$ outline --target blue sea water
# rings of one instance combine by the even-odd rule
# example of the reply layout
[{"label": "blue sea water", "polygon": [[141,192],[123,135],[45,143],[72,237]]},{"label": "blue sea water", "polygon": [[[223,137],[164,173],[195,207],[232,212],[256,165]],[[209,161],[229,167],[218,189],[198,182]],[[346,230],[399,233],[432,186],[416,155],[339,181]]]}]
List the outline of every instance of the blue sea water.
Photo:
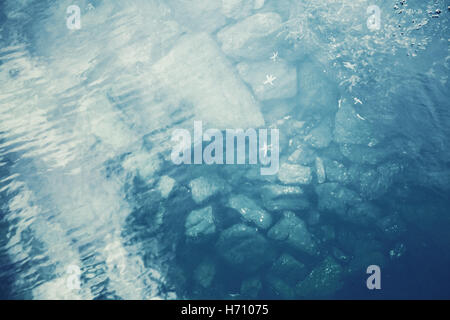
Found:
[{"label": "blue sea water", "polygon": [[[312,0],[185,0],[69,1],[5,0],[0,3],[0,299],[436,299],[450,299],[450,186],[449,19],[450,1]],[[262,177],[258,165],[175,165],[171,160],[173,130],[193,128],[194,120],[203,121],[206,127],[222,129],[277,128],[280,134],[280,174]],[[368,290],[366,269],[373,264],[381,268],[381,289]],[[69,5],[80,7],[80,29],[70,29]],[[377,6],[379,18],[368,7]]]}]

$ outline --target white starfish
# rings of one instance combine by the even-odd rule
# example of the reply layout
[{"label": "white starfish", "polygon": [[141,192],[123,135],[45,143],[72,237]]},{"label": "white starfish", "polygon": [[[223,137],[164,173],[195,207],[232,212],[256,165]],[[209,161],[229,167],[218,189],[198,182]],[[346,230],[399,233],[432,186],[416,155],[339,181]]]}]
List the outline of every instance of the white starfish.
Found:
[{"label": "white starfish", "polygon": [[352,64],[349,62],[344,62],[344,67],[353,71],[356,71],[356,64]]},{"label": "white starfish", "polygon": [[278,51],[276,51],[276,53],[275,51],[270,59],[275,62],[277,60],[278,56]]},{"label": "white starfish", "polygon": [[264,85],[267,84],[269,84],[273,86],[273,81],[277,79],[277,78],[272,75],[266,75],[266,82],[265,80]]},{"label": "white starfish", "polygon": [[363,104],[361,100],[356,97],[354,97],[354,104],[359,104],[357,103],[362,104]]}]

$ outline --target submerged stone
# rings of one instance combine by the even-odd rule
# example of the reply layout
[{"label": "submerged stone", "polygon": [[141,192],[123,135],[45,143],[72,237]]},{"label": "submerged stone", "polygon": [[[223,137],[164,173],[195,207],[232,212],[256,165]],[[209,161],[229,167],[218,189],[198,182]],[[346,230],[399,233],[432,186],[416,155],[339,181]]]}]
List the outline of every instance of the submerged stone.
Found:
[{"label": "submerged stone", "polygon": [[303,145],[299,145],[295,151],[289,156],[288,161],[292,163],[297,163],[303,165],[309,165],[313,163],[316,157],[316,155],[315,151],[311,148],[307,146]]},{"label": "submerged stone", "polygon": [[348,171],[346,167],[341,163],[337,161],[333,160],[328,160],[323,162],[325,162],[325,168],[327,175],[327,180],[331,182],[336,182],[343,185],[348,184],[352,181],[351,176]]},{"label": "submerged stone", "polygon": [[322,243],[335,240],[336,234],[335,227],[332,225],[321,225],[317,233],[314,235],[319,238]]},{"label": "submerged stone", "polygon": [[212,206],[207,207],[202,209],[192,211],[188,216],[186,220],[185,226],[186,230],[186,236],[192,239],[197,240],[215,233],[216,228],[213,215]]},{"label": "submerged stone", "polygon": [[278,178],[282,183],[287,184],[310,184],[312,180],[311,168],[295,164],[289,164],[285,163],[281,165],[278,174]]},{"label": "submerged stone", "polygon": [[289,283],[277,277],[270,275],[266,277],[266,281],[268,289],[272,294],[273,295],[280,299],[289,300],[294,299],[295,292],[295,288],[293,283]]},{"label": "submerged stone", "polygon": [[160,191],[162,198],[168,198],[168,197],[174,186],[175,182],[175,180],[170,177],[165,175],[161,177],[158,186],[158,190]]},{"label": "submerged stone", "polygon": [[[266,126],[270,126],[277,123],[282,119],[286,117],[294,110],[295,106],[291,103],[285,100],[267,100],[262,102],[261,110],[266,121]],[[284,139],[281,136],[280,139]]]},{"label": "submerged stone", "polygon": [[341,100],[340,107],[336,114],[334,135],[335,141],[339,143],[362,144],[367,146],[376,142],[376,140],[373,136],[372,130],[368,121],[361,117],[356,111],[352,104],[347,100]]},{"label": "submerged stone", "polygon": [[262,127],[265,123],[257,103],[248,89],[236,73],[232,71],[232,66],[223,55],[213,39],[205,33],[184,35],[168,54],[153,65],[152,72],[157,79],[159,85],[167,89],[173,99],[179,99],[193,106],[193,115],[202,120],[205,125],[216,129],[239,128],[245,129]]},{"label": "submerged stone", "polygon": [[320,149],[328,147],[332,140],[332,132],[329,124],[328,121],[323,121],[319,126],[315,128],[306,136],[304,140],[312,146],[312,147]]},{"label": "submerged stone", "polygon": [[222,12],[226,17],[236,19],[241,19],[250,15],[253,9],[253,0],[222,0]]},{"label": "submerged stone", "polygon": [[259,295],[262,289],[262,284],[259,278],[260,277],[253,277],[244,280],[241,285],[240,291],[241,295],[242,296],[247,299],[256,299]]},{"label": "submerged stone", "polygon": [[273,185],[268,185],[264,186],[261,188],[262,196],[263,200],[271,200],[276,199],[282,197],[294,196],[296,197],[303,194],[303,190],[298,186],[291,186],[279,185],[271,184]]},{"label": "submerged stone", "polygon": [[309,203],[307,199],[303,194],[303,190],[297,186],[272,185],[268,185],[261,188],[261,195],[264,207],[270,211],[301,210],[303,210],[309,207]]},{"label": "submerged stone", "polygon": [[336,292],[342,288],[343,282],[343,276],[344,272],[342,267],[331,257],[328,257],[314,269],[313,269],[306,279],[297,284],[296,289],[296,295],[300,298],[314,299],[321,298],[331,298]]},{"label": "submerged stone", "polygon": [[305,278],[308,274],[306,266],[302,263],[298,261],[293,257],[290,254],[284,253],[273,263],[270,273],[284,280],[289,283],[296,283]]},{"label": "submerged stone", "polygon": [[324,164],[322,159],[318,157],[317,157],[315,161],[316,171],[317,180],[320,184],[325,182],[326,180],[326,174]]},{"label": "submerged stone", "polygon": [[198,204],[203,202],[216,194],[225,190],[226,186],[225,182],[221,179],[217,177],[202,177],[204,176],[192,180],[189,184],[191,191],[193,200]]},{"label": "submerged stone", "polygon": [[265,0],[254,0],[253,3],[253,8],[256,10],[261,9],[264,5],[265,4]]},{"label": "submerged stone", "polygon": [[266,264],[273,260],[275,253],[269,242],[258,232],[256,228],[248,226],[244,224],[237,224],[225,230],[221,233],[216,245],[217,251],[225,261],[239,270],[247,272],[253,272],[259,269]]},{"label": "submerged stone", "polygon": [[206,259],[200,263],[194,271],[194,278],[195,282],[201,286],[201,287],[206,288],[210,287],[212,282],[213,281],[216,274],[216,267],[213,261],[209,260],[210,259]]},{"label": "submerged stone", "polygon": [[294,213],[290,212],[286,212],[282,218],[270,229],[268,233],[268,237],[274,240],[286,243],[295,249],[311,255],[315,255],[318,253],[316,244],[308,230],[304,221],[297,217]]},{"label": "submerged stone", "polygon": [[231,208],[239,212],[244,220],[250,222],[254,224],[258,227],[264,229],[269,228],[272,224],[272,216],[267,212],[261,208],[251,199],[243,195],[237,195],[230,198],[227,205]]},{"label": "submerged stone", "polygon": [[[250,16],[245,19],[223,29],[218,32],[217,37],[222,46],[222,49],[224,53],[235,58],[262,59],[271,57],[273,48],[273,44],[276,39],[277,32],[282,27],[282,19],[277,13],[269,12],[264,13],[260,13]],[[267,43],[270,41],[272,45],[268,46]]]},{"label": "submerged stone", "polygon": [[338,213],[345,213],[349,206],[358,204],[362,201],[359,196],[353,191],[336,183],[331,182],[322,184],[316,186],[316,192],[318,196],[318,206],[319,210],[324,211],[332,211]]},{"label": "submerged stone", "polygon": [[362,197],[371,200],[376,199],[384,195],[389,189],[394,181],[395,176],[397,175],[400,170],[400,166],[395,163],[388,163],[381,165],[377,168],[371,168],[361,167],[355,166],[351,168],[351,173],[355,178],[353,179]]},{"label": "submerged stone", "polygon": [[312,210],[308,215],[308,224],[312,226],[317,225],[320,221],[320,216],[321,218],[320,212],[319,212],[316,210]]},{"label": "submerged stone", "polygon": [[337,86],[331,82],[324,72],[324,66],[316,62],[306,61],[300,66],[298,74],[299,82],[299,102],[302,108],[301,111],[304,114],[322,114],[324,117],[337,111],[339,92]]}]

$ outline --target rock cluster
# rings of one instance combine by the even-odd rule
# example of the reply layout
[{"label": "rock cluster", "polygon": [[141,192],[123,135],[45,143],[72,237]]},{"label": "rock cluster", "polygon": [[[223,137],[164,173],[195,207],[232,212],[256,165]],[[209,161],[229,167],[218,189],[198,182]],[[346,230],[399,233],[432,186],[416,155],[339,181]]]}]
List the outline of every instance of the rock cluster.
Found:
[{"label": "rock cluster", "polygon": [[[283,5],[262,1],[223,0],[201,5],[217,19],[215,24],[210,18],[198,14],[197,18],[203,20],[207,29],[200,32],[194,27],[177,41],[168,53],[152,66],[152,71],[168,94],[191,106],[192,115],[218,129],[271,127],[280,129],[280,168],[275,176],[261,177],[253,166],[180,167],[161,177],[157,185],[162,201],[179,204],[164,211],[173,217],[171,221],[183,221],[184,237],[179,239],[181,255],[193,261],[179,263],[196,287],[188,295],[224,297],[236,296],[245,298],[277,297],[286,299],[331,297],[340,290],[347,276],[367,264],[384,263],[388,250],[377,239],[387,239],[397,249],[407,226],[401,216],[393,212],[385,212],[376,201],[387,194],[402,168],[382,146],[383,136],[374,130],[373,121],[365,116],[361,101],[355,99],[347,92],[340,92],[339,84],[322,57],[295,55],[300,49],[286,50],[279,44],[284,41],[293,13],[282,9],[294,5],[295,1],[283,0]],[[151,165],[142,163],[140,174],[147,179],[155,176],[162,166],[158,160]],[[139,164],[149,157],[139,154],[127,161]],[[312,39],[311,30],[305,30],[305,37]]]}]

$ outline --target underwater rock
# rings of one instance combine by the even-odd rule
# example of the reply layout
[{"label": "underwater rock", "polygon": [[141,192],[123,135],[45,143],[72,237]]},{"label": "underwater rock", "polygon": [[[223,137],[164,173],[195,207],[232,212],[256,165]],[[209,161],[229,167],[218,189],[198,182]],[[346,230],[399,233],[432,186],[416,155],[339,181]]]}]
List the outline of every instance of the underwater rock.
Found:
[{"label": "underwater rock", "polygon": [[251,166],[251,167],[247,169],[245,175],[245,179],[252,181],[258,181],[270,182],[274,182],[276,178],[276,175],[261,175],[261,168],[257,166]]},{"label": "underwater rock", "polygon": [[265,0],[255,0],[253,1],[254,5],[253,3],[253,8],[256,10],[260,9],[264,6],[265,2]]},{"label": "underwater rock", "polygon": [[309,207],[309,203],[306,197],[301,195],[303,195],[303,191],[300,187],[296,186],[270,185],[267,185],[261,188],[261,195],[264,207],[270,211],[302,210],[303,210]]},{"label": "underwater rock", "polygon": [[188,216],[185,223],[186,233],[187,237],[193,240],[198,240],[207,236],[214,234],[216,230],[212,208],[213,207],[209,206],[202,209],[197,210],[193,210]]},{"label": "underwater rock", "polygon": [[305,210],[310,207],[310,204],[306,197],[289,197],[287,198],[283,198],[271,200],[264,202],[264,207],[268,210],[273,212],[277,212],[289,210],[294,211],[301,211]]},{"label": "underwater rock", "polygon": [[204,201],[220,192],[224,192],[226,185],[224,181],[218,177],[213,176],[207,177],[202,176],[193,180],[188,184],[191,190],[193,200],[198,204],[202,203]]},{"label": "underwater rock", "polygon": [[247,299],[256,299],[261,291],[262,289],[262,285],[261,280],[257,277],[253,277],[244,280],[241,285],[240,291],[241,295],[242,296]]},{"label": "underwater rock", "polygon": [[263,201],[266,201],[276,199],[280,197],[289,196],[297,196],[303,194],[303,190],[298,186],[290,186],[271,184],[273,185],[266,185],[261,188],[261,193]]},{"label": "underwater rock", "polygon": [[[288,116],[294,110],[295,106],[288,101],[284,100],[267,100],[261,102],[261,110],[266,121],[266,125],[268,126],[276,124],[284,118]],[[282,139],[282,137],[279,138]]]},{"label": "underwater rock", "polygon": [[[291,98],[297,94],[297,74],[295,66],[290,66],[285,62],[281,60],[274,62],[269,60],[269,61],[254,62],[250,63],[246,62],[242,62],[237,65],[238,72],[244,81],[251,86],[255,95],[259,100],[282,99]],[[274,81],[268,81],[272,79]]]},{"label": "underwater rock", "polygon": [[340,145],[339,144],[335,142],[331,142],[329,146],[325,149],[322,149],[320,153],[321,156],[324,160],[324,162],[329,161],[337,161],[340,163],[344,163],[348,160],[347,159],[342,153],[340,149]]},{"label": "underwater rock", "polygon": [[226,17],[234,19],[241,19],[246,17],[250,15],[253,9],[254,4],[252,0],[222,0],[222,12]]},{"label": "underwater rock", "polygon": [[322,225],[318,230],[315,235],[322,243],[335,240],[336,234],[335,227],[332,225]]},{"label": "underwater rock", "polygon": [[342,288],[343,282],[343,276],[344,272],[342,267],[331,257],[327,257],[323,262],[313,269],[306,279],[297,284],[296,289],[296,295],[300,298],[305,298],[312,299],[332,297],[336,292]]},{"label": "underwater rock", "polygon": [[170,52],[153,66],[152,71],[160,85],[168,89],[171,96],[185,102],[192,104],[194,115],[203,121],[204,126],[220,129],[235,128],[256,128],[264,126],[264,120],[257,103],[249,90],[236,73],[232,71],[232,66],[223,55],[213,39],[204,33],[186,35],[180,39]]},{"label": "underwater rock", "polygon": [[317,156],[315,162],[316,170],[317,180],[319,184],[324,183],[326,180],[326,174],[324,164],[322,159],[318,157]]},{"label": "underwater rock", "polygon": [[355,176],[355,183],[362,197],[371,200],[376,199],[380,197],[386,193],[392,184],[395,176],[400,170],[400,165],[393,163],[388,163],[382,165],[375,169],[370,169],[356,166],[352,167],[352,171],[357,170],[360,172],[354,172],[351,174]]},{"label": "underwater rock", "polygon": [[175,180],[170,177],[166,175],[165,175],[161,177],[159,182],[158,185],[158,190],[160,191],[162,198],[167,199],[175,184]]},{"label": "underwater rock", "polygon": [[194,279],[197,284],[204,288],[209,288],[216,274],[216,267],[213,261],[209,260],[210,259],[205,259],[198,265],[194,271]]},{"label": "underwater rock", "polygon": [[351,103],[347,99],[343,99],[340,104],[340,108],[336,114],[335,121],[334,140],[339,143],[360,144],[368,146],[376,143],[377,141],[374,137],[369,122],[359,115]]},{"label": "underwater rock", "polygon": [[352,206],[345,212],[340,212],[338,213],[341,218],[346,221],[356,224],[356,225],[369,226],[373,225],[381,216],[381,210],[373,204],[368,202],[363,203]]},{"label": "underwater rock", "polygon": [[337,161],[333,160],[326,160],[324,161],[326,170],[327,180],[331,182],[336,182],[343,185],[349,184],[352,181],[351,176],[348,171],[346,167],[341,163]]},{"label": "underwater rock", "polygon": [[251,199],[243,195],[238,195],[230,197],[227,206],[239,212],[244,220],[250,222],[254,224],[258,227],[264,229],[269,228],[272,224],[272,216],[267,212],[261,208]]},{"label": "underwater rock", "polygon": [[328,123],[328,121],[323,121],[319,126],[311,130],[311,132],[304,138],[305,142],[309,143],[312,147],[320,149],[328,147],[332,140],[332,132],[330,127]]},{"label": "underwater rock", "polygon": [[286,212],[280,220],[270,229],[268,233],[268,237],[274,240],[286,243],[295,249],[311,255],[317,255],[317,247],[303,220],[299,218],[292,212]]},{"label": "underwater rock", "polygon": [[308,215],[308,219],[307,221],[310,226],[312,226],[317,225],[320,221],[320,216],[321,218],[320,212],[319,212],[316,210],[311,210]]},{"label": "underwater rock", "polygon": [[256,228],[248,226],[244,224],[237,224],[225,230],[221,233],[216,245],[217,250],[224,260],[231,265],[242,271],[249,272],[253,272],[257,270],[274,259],[275,252],[268,241],[258,232]]},{"label": "underwater rock", "polygon": [[355,205],[361,202],[360,198],[355,192],[336,183],[329,182],[331,183],[326,183],[317,185],[315,189],[319,199],[318,202],[318,206],[319,210],[324,211],[331,211],[341,213],[345,213],[349,206]]},{"label": "underwater rock", "polygon": [[[228,26],[218,32],[217,37],[222,46],[221,47],[224,53],[235,58],[262,59],[270,59],[276,40],[277,31],[281,28],[282,20],[280,16],[276,13],[270,12],[260,13],[250,16],[243,20],[238,22],[234,25]],[[267,45],[270,41],[271,45]]]},{"label": "underwater rock", "polygon": [[287,184],[310,184],[312,180],[311,168],[295,164],[289,164],[285,163],[281,165],[278,174],[278,178],[282,183]]},{"label": "underwater rock", "polygon": [[295,291],[295,290],[294,286],[287,282],[277,277],[270,275],[268,275],[265,280],[266,280],[266,284],[269,291],[273,295],[279,299],[288,300],[294,299]]},{"label": "underwater rock", "polygon": [[297,163],[306,166],[311,164],[315,161],[316,155],[315,151],[311,148],[307,146],[301,145],[299,145],[295,151],[288,157],[288,161],[292,163]]},{"label": "underwater rock", "polygon": [[357,186],[359,189],[361,195],[366,198],[370,200],[375,199],[384,194],[387,190],[386,185],[380,184],[380,176],[376,170],[372,169],[362,169],[358,176]]},{"label": "underwater rock", "polygon": [[[276,1],[266,1],[265,0],[266,4],[264,7],[265,10],[269,10],[275,12],[276,12],[282,16],[284,22],[289,16],[289,13],[291,0],[278,0]],[[257,2],[263,2],[265,1],[259,0],[254,1]]]},{"label": "underwater rock", "polygon": [[270,273],[279,278],[284,280],[288,283],[297,283],[302,280],[307,276],[308,272],[306,266],[287,253],[283,253],[274,263],[271,268]]},{"label": "underwater rock", "polygon": [[324,67],[318,63],[307,60],[301,64],[298,72],[299,92],[299,103],[301,107],[300,113],[305,115],[312,114],[319,114],[324,116],[324,117],[335,112],[338,108],[339,91],[336,85],[328,78],[324,72]]}]

